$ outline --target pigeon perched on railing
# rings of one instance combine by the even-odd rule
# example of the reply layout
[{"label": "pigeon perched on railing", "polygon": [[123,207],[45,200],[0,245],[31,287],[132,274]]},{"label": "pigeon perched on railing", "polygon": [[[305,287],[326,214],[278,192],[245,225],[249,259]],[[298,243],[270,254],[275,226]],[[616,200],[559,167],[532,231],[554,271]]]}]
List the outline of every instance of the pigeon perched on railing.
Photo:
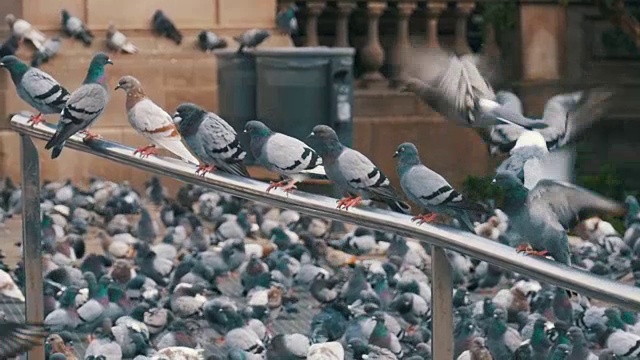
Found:
[{"label": "pigeon perched on railing", "polygon": [[7,56],[0,59],[0,66],[8,70],[10,74],[18,95],[24,101],[40,112],[37,115],[31,116],[29,122],[35,125],[44,121],[43,114],[60,114],[64,108],[66,103],[70,96],[69,92],[63,87],[49,74],[35,67],[31,67],[14,56]]},{"label": "pigeon perched on railing", "polygon": [[98,53],[92,59],[83,84],[71,94],[62,111],[60,120],[55,133],[44,147],[48,150],[53,148],[51,156],[53,160],[59,156],[66,141],[77,132],[84,132],[86,135],[84,140],[89,141],[94,138],[98,138],[100,136],[90,133],[87,129],[99,118],[107,104],[109,97],[106,81],[105,65],[113,63],[105,53]]}]

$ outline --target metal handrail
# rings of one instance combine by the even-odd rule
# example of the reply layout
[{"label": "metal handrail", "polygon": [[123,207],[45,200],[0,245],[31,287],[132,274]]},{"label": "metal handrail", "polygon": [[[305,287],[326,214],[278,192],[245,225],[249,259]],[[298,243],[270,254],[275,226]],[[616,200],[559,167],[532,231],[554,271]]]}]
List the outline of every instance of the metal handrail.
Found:
[{"label": "metal handrail", "polygon": [[[434,226],[426,224],[419,226],[411,222],[409,216],[383,210],[366,208],[354,208],[347,211],[336,209],[336,199],[300,191],[295,191],[288,195],[279,191],[265,193],[266,183],[259,181],[215,172],[202,177],[194,174],[195,166],[179,160],[160,156],[144,158],[133,155],[134,149],[123,145],[105,140],[93,140],[85,145],[77,134],[66,143],[66,147],[179,180],[243,198],[297,211],[311,215],[355,224],[377,230],[391,232],[417,239],[432,245],[432,277],[433,351],[434,359],[451,359],[453,354],[452,293],[451,271],[449,263],[442,248],[450,249],[550,284],[575,291],[581,294],[629,309],[640,311],[640,288],[615,282],[574,267],[570,267],[549,260],[519,255],[512,248],[479,236],[451,228]],[[23,186],[31,186],[31,189],[23,189],[23,218],[34,217],[33,213],[36,209],[39,217],[39,201],[38,190],[32,187],[39,187],[37,151],[29,137],[47,140],[55,133],[53,126],[40,124],[32,128],[28,123],[28,117],[18,113],[11,118],[11,127],[22,135],[22,156]],[[39,248],[40,236],[38,232],[24,232],[25,256],[33,249]],[[32,279],[43,274],[29,274],[29,262],[37,259],[26,257],[27,278]],[[31,293],[27,290],[27,302],[31,295],[38,296],[35,290]],[[30,177],[25,185],[25,177]]]}]

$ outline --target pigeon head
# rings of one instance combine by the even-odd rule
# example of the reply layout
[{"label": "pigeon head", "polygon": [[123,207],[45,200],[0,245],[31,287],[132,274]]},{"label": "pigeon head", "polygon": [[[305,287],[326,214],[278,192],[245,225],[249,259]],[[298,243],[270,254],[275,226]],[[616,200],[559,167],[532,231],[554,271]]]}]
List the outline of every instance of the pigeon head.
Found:
[{"label": "pigeon head", "polygon": [[190,103],[183,103],[177,107],[175,114],[173,116],[173,122],[177,127],[180,133],[186,136],[195,133],[206,112],[205,110],[201,108],[197,105]]},{"label": "pigeon head", "polygon": [[584,342],[585,338],[584,339],[584,334],[581,328],[574,326],[573,326],[569,328],[568,332],[568,336],[572,343]]},{"label": "pigeon head", "polygon": [[5,17],[5,20],[8,25],[11,26],[14,24],[17,19],[16,19],[15,15],[11,14],[7,14]]},{"label": "pigeon head", "polygon": [[66,23],[71,16],[69,12],[65,9],[62,9],[61,12],[62,21],[63,25]]},{"label": "pigeon head", "polygon": [[329,156],[335,156],[339,155],[343,149],[343,145],[341,144],[335,131],[331,127],[324,125],[317,125],[312,130],[307,139],[308,144],[322,157]]},{"label": "pigeon head", "polygon": [[11,55],[0,58],[0,67],[6,68],[10,73],[15,84],[20,82],[24,74],[29,70],[29,66],[25,63],[15,56]]},{"label": "pigeon head", "polygon": [[522,183],[514,174],[510,173],[506,173],[500,172],[495,177],[492,183],[506,191],[507,193],[512,192],[527,192],[527,190]]},{"label": "pigeon head", "polygon": [[88,72],[86,77],[84,81],[84,84],[98,83],[104,85],[106,81],[106,76],[104,67],[108,64],[113,64],[113,63],[107,54],[100,52],[93,57],[89,66]]},{"label": "pigeon head", "polygon": [[134,89],[138,89],[142,88],[140,83],[135,77],[131,76],[122,76],[119,81],[117,85],[114,90],[123,89],[124,91],[128,93],[130,91]]},{"label": "pigeon head", "polygon": [[263,123],[259,121],[253,120],[252,121],[248,121],[245,125],[244,129],[244,133],[248,133],[252,137],[267,137],[274,133]]}]

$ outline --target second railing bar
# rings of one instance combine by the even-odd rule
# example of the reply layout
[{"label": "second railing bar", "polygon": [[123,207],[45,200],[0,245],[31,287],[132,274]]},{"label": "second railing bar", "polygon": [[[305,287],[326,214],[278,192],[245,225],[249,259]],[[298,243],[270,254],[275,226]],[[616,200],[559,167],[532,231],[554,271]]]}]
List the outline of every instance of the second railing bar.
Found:
[{"label": "second railing bar", "polygon": [[[382,210],[357,208],[346,211],[335,209],[335,199],[319,195],[296,191],[288,196],[281,192],[265,193],[265,182],[216,173],[201,177],[194,174],[195,166],[177,160],[161,157],[152,157],[143,159],[133,155],[133,148],[102,140],[93,141],[85,145],[79,136],[74,136],[67,143],[67,147],[158,174],[171,177],[189,183],[202,186],[254,201],[266,203],[276,207],[289,209],[315,216],[351,223],[377,230],[391,232],[410,237],[441,247],[457,251],[478,259],[541,281],[572,290],[584,295],[640,312],[640,289],[635,287],[615,282],[573,267],[569,267],[552,261],[519,255],[512,248],[475,235],[454,229],[427,225],[418,226],[412,223],[409,216]],[[49,139],[54,132],[53,128],[42,125],[32,128],[27,123],[28,117],[17,115],[11,119],[11,125],[17,132],[44,140]]]}]

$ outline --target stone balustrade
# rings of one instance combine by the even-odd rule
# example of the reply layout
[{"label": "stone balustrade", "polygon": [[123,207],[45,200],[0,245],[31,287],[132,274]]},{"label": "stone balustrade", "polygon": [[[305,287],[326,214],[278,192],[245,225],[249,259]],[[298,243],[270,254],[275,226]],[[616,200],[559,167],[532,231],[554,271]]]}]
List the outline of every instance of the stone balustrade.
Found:
[{"label": "stone balustrade", "polygon": [[[365,87],[382,81],[391,80],[390,84],[395,86],[400,62],[411,46],[421,46],[429,48],[445,47],[454,49],[458,53],[469,53],[471,50],[468,39],[468,23],[474,11],[478,13],[475,2],[419,1],[398,0],[394,1],[382,1],[372,0],[364,1],[344,0],[330,1],[309,0],[296,2],[300,7],[299,18],[301,33],[296,43],[300,46],[355,46],[358,51],[357,71],[361,86]],[[483,49],[496,53],[498,48],[494,30],[489,28],[485,33]],[[290,5],[291,0],[279,0],[278,4],[282,7]]]}]

